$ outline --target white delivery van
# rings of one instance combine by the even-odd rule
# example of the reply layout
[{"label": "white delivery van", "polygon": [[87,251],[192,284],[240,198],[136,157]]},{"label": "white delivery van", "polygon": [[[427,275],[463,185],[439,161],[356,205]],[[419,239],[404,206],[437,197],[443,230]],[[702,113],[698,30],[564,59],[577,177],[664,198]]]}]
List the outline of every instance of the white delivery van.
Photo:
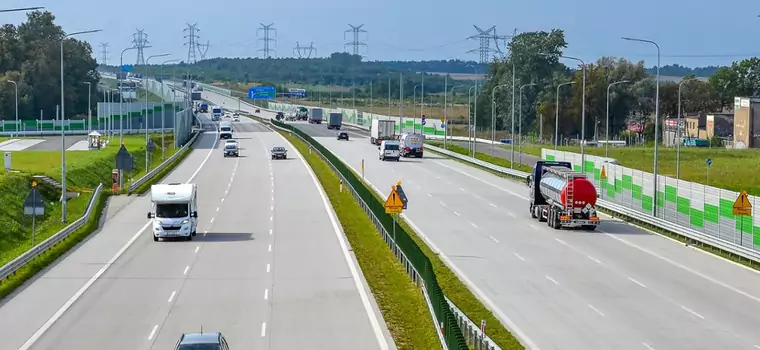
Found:
[{"label": "white delivery van", "polygon": [[404,157],[414,157],[423,158],[423,151],[424,135],[416,133],[401,134],[400,141],[401,155]]},{"label": "white delivery van", "polygon": [[379,152],[378,153],[379,159],[383,161],[387,159],[398,161],[401,157],[400,148],[400,142],[395,140],[383,140],[378,147]]},{"label": "white delivery van", "polygon": [[219,125],[219,133],[220,139],[231,139],[233,135],[232,124],[230,121],[221,121]]},{"label": "white delivery van", "polygon": [[197,211],[198,206],[197,197],[197,184],[186,184],[172,183],[170,184],[160,184],[151,186],[151,191],[152,211],[147,214],[148,219],[152,219],[152,232],[154,241],[158,241],[160,238],[175,237],[182,237],[188,240],[192,240],[192,236],[196,235],[197,223],[198,216]]}]

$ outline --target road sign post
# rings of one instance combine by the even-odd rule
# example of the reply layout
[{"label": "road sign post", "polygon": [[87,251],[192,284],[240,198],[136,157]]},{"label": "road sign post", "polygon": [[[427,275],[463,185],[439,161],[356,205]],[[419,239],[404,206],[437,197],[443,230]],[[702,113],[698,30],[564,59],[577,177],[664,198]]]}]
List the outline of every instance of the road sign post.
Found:
[{"label": "road sign post", "polygon": [[36,245],[35,244],[36,234],[36,216],[40,215],[44,215],[44,203],[43,198],[39,192],[37,188],[37,182],[32,182],[32,187],[28,195],[24,201],[23,206],[25,215],[32,215],[32,246]]},{"label": "road sign post", "polygon": [[709,186],[709,172],[712,162],[712,161],[709,157],[706,161],[706,185]]},{"label": "road sign post", "polygon": [[733,205],[733,215],[740,217],[740,236],[739,234],[740,241],[740,245],[743,245],[743,218],[746,216],[752,216],[752,206],[748,198],[747,192],[743,189],[735,201]]},{"label": "road sign post", "polygon": [[119,171],[118,178],[119,183],[118,188],[123,189],[124,187],[124,171],[128,171],[130,172],[134,170],[134,160],[132,156],[128,151],[123,143],[116,155],[116,167]]},{"label": "road sign post", "polygon": [[396,239],[396,215],[401,214],[407,206],[406,204],[407,200],[405,195],[401,186],[400,180],[396,185],[392,186],[392,190],[387,199],[384,206],[386,214],[390,214],[393,220],[392,236],[395,245]]}]

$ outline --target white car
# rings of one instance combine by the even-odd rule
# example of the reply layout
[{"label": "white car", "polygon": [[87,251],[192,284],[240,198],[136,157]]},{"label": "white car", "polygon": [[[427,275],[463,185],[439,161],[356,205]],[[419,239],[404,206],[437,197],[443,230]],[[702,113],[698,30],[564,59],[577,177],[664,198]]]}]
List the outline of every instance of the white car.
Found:
[{"label": "white car", "polygon": [[233,116],[233,121],[235,122],[239,122],[240,120],[239,116]]},{"label": "white car", "polygon": [[399,141],[391,140],[383,140],[378,148],[378,156],[379,160],[384,161],[387,159],[392,160],[399,161],[401,156],[400,151],[400,145]]}]

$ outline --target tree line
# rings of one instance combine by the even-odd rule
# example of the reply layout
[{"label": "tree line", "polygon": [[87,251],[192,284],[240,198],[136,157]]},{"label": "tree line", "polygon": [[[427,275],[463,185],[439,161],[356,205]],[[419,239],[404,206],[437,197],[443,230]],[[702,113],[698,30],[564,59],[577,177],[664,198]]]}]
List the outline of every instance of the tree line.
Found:
[{"label": "tree line", "polygon": [[61,104],[60,59],[61,42],[63,41],[64,67],[64,98],[66,118],[87,114],[88,94],[88,86],[86,82],[91,84],[92,102],[98,101],[97,85],[100,79],[91,46],[86,42],[64,37],[66,34],[61,27],[55,24],[55,18],[52,13],[45,11],[35,11],[27,14],[27,20],[19,25],[6,24],[0,27],[0,120],[15,120],[16,86],[18,86],[19,118],[23,120],[31,120],[38,119],[42,110],[45,119],[51,119],[55,117],[56,106]]}]

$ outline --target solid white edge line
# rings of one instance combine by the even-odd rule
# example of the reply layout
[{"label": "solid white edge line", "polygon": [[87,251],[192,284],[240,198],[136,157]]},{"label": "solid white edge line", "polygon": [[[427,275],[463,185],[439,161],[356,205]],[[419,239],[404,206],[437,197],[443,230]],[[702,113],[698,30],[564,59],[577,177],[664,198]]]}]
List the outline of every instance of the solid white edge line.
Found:
[{"label": "solid white edge line", "polygon": [[333,229],[338,240],[343,254],[352,276],[374,333],[381,350],[386,350],[390,349],[386,339],[381,328],[378,317],[373,308],[369,300],[368,293],[364,288],[357,271],[357,267],[351,258],[346,242],[335,214],[331,209],[332,208],[324,190],[313,171],[300,152],[282,135],[278,132],[274,132],[278,135],[288,144],[290,145],[307,170],[315,185],[322,199],[323,204],[331,222]]},{"label": "solid white edge line", "polygon": [[[99,270],[62,306],[18,349],[20,350],[27,350],[34,345],[51,326],[60,319],[63,315],[115,262],[130,247],[152,223],[149,221],[127,241],[125,245],[121,247],[113,257]],[[204,166],[214,150],[218,142],[218,138],[215,137],[214,144],[203,161],[191,176],[186,183],[190,183]]]},{"label": "solid white edge line", "polygon": [[[406,216],[406,213],[399,214],[428,246],[434,253],[440,257],[443,261],[468,287],[476,296],[482,302],[493,312],[518,339],[528,350],[540,350],[538,346],[527,335],[522,329],[518,327],[514,321],[510,318],[479,288],[454,263],[446,254],[435,245],[429,237]],[[361,174],[351,164],[336,154],[337,158],[357,174]],[[369,185],[382,197],[387,196],[375,186],[368,181],[364,182]]]}]

